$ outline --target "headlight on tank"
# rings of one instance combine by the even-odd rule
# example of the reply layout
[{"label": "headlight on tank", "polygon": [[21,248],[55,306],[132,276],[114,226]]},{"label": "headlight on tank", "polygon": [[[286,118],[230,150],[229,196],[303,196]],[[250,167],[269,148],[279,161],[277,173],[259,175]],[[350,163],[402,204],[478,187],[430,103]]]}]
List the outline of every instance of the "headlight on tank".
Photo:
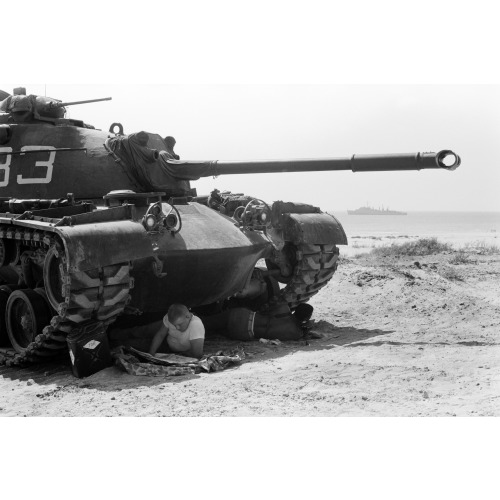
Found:
[{"label": "headlight on tank", "polygon": [[[180,214],[174,206],[168,203],[164,203],[156,202],[158,203],[151,204],[148,209],[142,220],[142,223],[145,229],[150,233],[168,231],[173,235],[179,232],[182,226]],[[164,209],[167,209],[170,208],[169,212],[165,214]]]},{"label": "headlight on tank", "polygon": [[171,213],[166,217],[164,218],[163,223],[167,230],[172,230],[177,225],[178,221],[178,219],[176,215],[172,213]]},{"label": "headlight on tank", "polygon": [[153,230],[157,223],[156,217],[153,215],[148,215],[145,220],[145,225],[147,230]]}]

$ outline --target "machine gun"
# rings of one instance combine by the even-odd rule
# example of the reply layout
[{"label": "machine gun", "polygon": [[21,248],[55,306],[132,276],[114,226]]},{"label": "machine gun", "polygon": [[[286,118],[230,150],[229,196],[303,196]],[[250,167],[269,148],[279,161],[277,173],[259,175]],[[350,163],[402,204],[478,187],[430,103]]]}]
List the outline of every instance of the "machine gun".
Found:
[{"label": "machine gun", "polygon": [[33,115],[35,119],[47,121],[51,121],[55,118],[60,118],[65,115],[65,108],[68,106],[92,103],[111,100],[111,97],[102,98],[86,100],[67,102],[57,101],[52,99],[36,97],[35,103],[33,107]]},{"label": "machine gun", "polygon": [[6,113],[10,115],[15,123],[29,123],[32,119],[46,121],[53,121],[64,117],[65,113],[65,108],[68,106],[98,102],[111,100],[112,97],[68,102],[63,102],[49,97],[25,94],[25,89],[21,88],[16,90],[13,95],[0,91],[0,108],[0,112]]},{"label": "machine gun", "polygon": [[67,102],[51,101],[49,104],[50,107],[61,108],[61,107],[65,107],[73,105],[77,105],[91,103],[106,101],[112,100],[111,96],[106,98],[102,98],[86,100]]}]

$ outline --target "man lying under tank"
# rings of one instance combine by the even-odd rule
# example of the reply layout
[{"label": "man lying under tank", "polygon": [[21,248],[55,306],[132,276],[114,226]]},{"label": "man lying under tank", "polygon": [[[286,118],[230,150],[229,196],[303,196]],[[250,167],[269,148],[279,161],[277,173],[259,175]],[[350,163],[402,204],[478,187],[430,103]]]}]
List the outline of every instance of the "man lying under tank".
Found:
[{"label": "man lying under tank", "polygon": [[230,339],[246,341],[264,339],[285,341],[298,340],[304,336],[303,328],[311,317],[313,312],[313,306],[301,302],[292,313],[286,301],[274,298],[268,304],[257,311],[244,307],[233,307],[221,313],[203,318],[203,322],[207,331],[225,336]]},{"label": "man lying under tank", "polygon": [[181,304],[171,304],[161,326],[154,336],[148,354],[155,355],[159,347],[166,338],[169,349],[174,353],[199,359],[202,358],[205,334],[205,328],[200,318],[191,313],[185,305]]}]

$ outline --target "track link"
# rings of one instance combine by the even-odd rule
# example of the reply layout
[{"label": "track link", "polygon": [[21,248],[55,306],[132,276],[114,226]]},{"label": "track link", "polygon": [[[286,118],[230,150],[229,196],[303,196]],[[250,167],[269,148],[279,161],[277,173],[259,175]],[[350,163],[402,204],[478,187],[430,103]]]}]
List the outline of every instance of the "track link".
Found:
[{"label": "track link", "polygon": [[67,354],[68,350],[66,339],[69,334],[84,334],[98,328],[106,329],[124,309],[130,300],[130,291],[133,286],[133,280],[130,276],[130,262],[98,268],[83,272],[70,273],[68,264],[69,258],[63,249],[63,244],[55,234],[51,232],[2,225],[0,229],[0,238],[18,241],[31,250],[42,248],[47,250],[47,256],[55,254],[59,259],[56,266],[59,273],[61,299],[56,311],[49,324],[43,328],[43,332],[35,337],[25,350],[5,360],[6,366],[24,366]]},{"label": "track link", "polygon": [[323,245],[305,244],[300,244],[296,246],[296,264],[291,278],[285,287],[281,292],[281,297],[288,302],[291,310],[301,303],[306,302],[323,288],[333,276],[338,266],[339,248],[334,244]]}]

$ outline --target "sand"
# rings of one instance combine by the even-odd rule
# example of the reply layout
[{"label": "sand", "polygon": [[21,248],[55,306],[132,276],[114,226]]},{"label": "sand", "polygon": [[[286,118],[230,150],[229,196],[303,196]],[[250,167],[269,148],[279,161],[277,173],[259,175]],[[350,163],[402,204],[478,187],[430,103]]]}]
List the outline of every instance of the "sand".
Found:
[{"label": "sand", "polygon": [[[423,257],[375,258],[368,255],[343,257],[334,278],[310,303],[315,307],[311,329],[312,338],[274,345],[255,342],[243,344],[248,357],[242,364],[222,372],[165,378],[136,377],[111,367],[84,379],[74,379],[67,363],[20,369],[0,367],[0,416],[269,416],[449,416],[500,416],[500,349],[498,338],[500,323],[500,255],[484,255],[472,252],[466,263],[450,264],[457,251]],[[241,345],[237,342],[211,338],[206,341],[206,352]]]}]

